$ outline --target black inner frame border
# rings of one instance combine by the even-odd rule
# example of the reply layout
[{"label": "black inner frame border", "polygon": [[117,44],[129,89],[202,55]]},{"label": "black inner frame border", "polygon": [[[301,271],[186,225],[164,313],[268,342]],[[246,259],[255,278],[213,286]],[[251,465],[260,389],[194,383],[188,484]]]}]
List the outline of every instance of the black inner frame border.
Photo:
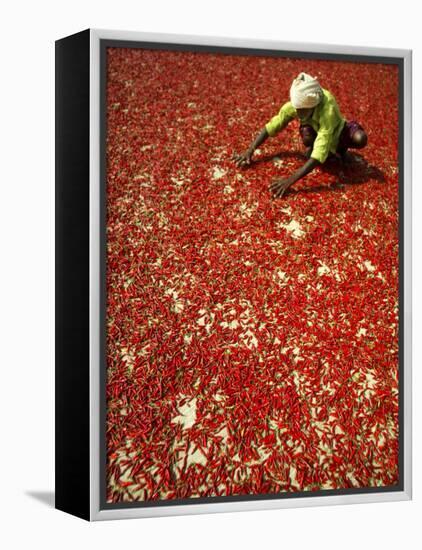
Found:
[{"label": "black inner frame border", "polygon": [[[99,480],[100,494],[100,510],[115,510],[131,508],[153,508],[163,506],[172,506],[250,501],[281,500],[292,498],[300,498],[343,495],[398,492],[404,490],[404,446],[403,442],[404,420],[404,352],[403,346],[404,326],[404,211],[404,58],[372,55],[308,52],[276,49],[262,49],[231,46],[199,45],[111,39],[100,39],[100,259],[100,420]],[[106,153],[107,125],[107,48],[129,48],[204,53],[215,53],[225,55],[268,57],[282,57],[298,59],[312,59],[324,61],[332,61],[397,65],[399,74],[399,149],[398,160],[399,194],[399,311],[398,331],[399,349],[398,357],[399,443],[398,460],[399,480],[398,484],[385,486],[288,492],[252,495],[241,495],[206,497],[194,497],[182,499],[110,503],[106,502],[106,467],[107,463],[106,430],[106,391],[107,369],[106,346],[107,329],[106,318],[107,292],[106,286],[107,246],[106,226],[107,222],[106,213],[107,166]]]}]

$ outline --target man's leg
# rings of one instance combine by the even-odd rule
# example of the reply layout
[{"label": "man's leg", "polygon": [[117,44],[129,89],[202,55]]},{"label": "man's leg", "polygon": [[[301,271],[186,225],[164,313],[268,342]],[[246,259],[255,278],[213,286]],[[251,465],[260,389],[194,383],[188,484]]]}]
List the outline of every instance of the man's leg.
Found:
[{"label": "man's leg", "polygon": [[316,138],[317,134],[311,125],[301,125],[299,129],[302,140],[305,147],[309,147],[312,146]]},{"label": "man's leg", "polygon": [[305,147],[305,157],[310,158],[313,148],[313,144],[316,138],[317,134],[311,125],[301,125],[299,129],[300,135],[302,139],[303,144]]},{"label": "man's leg", "polygon": [[359,149],[364,148],[367,144],[367,135],[363,129],[358,129],[353,133],[352,138],[353,147]]},{"label": "man's leg", "polygon": [[346,123],[340,136],[337,151],[344,162],[350,162],[354,157],[348,152],[349,148],[363,149],[367,144],[367,135],[362,126],[355,121],[346,122]]}]

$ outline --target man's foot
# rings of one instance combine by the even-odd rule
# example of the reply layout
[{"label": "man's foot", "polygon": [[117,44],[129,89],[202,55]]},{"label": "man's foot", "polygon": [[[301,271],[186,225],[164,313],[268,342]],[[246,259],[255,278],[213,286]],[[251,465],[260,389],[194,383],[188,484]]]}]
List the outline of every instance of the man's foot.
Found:
[{"label": "man's foot", "polygon": [[340,157],[343,163],[347,165],[353,163],[355,159],[354,158],[353,153],[352,155],[349,151],[345,151],[341,153],[340,152]]}]

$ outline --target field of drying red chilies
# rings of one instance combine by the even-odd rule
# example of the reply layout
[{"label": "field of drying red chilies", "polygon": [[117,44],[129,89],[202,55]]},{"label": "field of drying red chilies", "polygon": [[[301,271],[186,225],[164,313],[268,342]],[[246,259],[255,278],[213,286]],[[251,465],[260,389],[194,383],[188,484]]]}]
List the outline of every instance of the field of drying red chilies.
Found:
[{"label": "field of drying red chilies", "polygon": [[[107,54],[107,436],[107,499],[109,503],[280,493],[394,485],[398,483],[398,70],[390,65],[138,49],[110,48]],[[292,187],[282,199],[272,199],[268,187],[273,178],[286,176],[305,161],[296,122],[260,147],[251,166],[241,170],[230,160],[233,153],[243,151],[288,98],[291,81],[301,70],[319,78],[321,85],[334,93],[345,118],[360,121],[368,135],[368,143],[350,166],[331,159]]]}]

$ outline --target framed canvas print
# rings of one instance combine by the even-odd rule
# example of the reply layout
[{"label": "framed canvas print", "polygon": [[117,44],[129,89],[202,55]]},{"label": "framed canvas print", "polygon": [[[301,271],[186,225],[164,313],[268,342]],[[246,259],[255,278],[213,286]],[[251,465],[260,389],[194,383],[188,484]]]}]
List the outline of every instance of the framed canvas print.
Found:
[{"label": "framed canvas print", "polygon": [[92,520],[402,500],[411,498],[411,51],[210,37],[151,34],[90,29],[56,41],[56,508]]}]

